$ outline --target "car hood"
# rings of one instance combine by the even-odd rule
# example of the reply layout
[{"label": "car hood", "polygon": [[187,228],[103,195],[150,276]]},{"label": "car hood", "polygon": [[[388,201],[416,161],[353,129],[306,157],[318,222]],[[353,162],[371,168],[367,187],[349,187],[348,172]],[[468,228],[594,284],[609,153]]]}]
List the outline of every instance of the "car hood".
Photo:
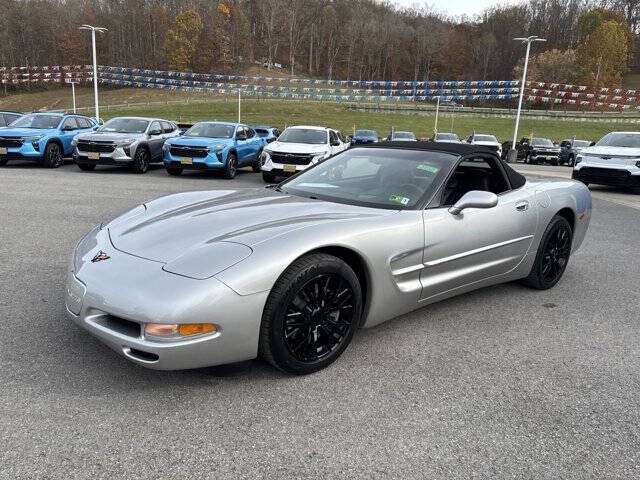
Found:
[{"label": "car hood", "polygon": [[268,148],[270,151],[290,153],[312,154],[313,153],[325,153],[328,149],[328,145],[324,144],[314,144],[288,143],[276,141],[270,144]]},{"label": "car hood", "polygon": [[80,134],[76,136],[76,139],[79,139],[87,141],[117,141],[125,139],[137,139],[146,135],[138,133],[124,133],[102,132],[90,132],[88,133]]},{"label": "car hood", "polygon": [[181,136],[168,139],[166,142],[168,145],[185,146],[193,146],[204,147],[218,145],[223,145],[227,146],[233,144],[233,139],[221,138],[210,138]]},{"label": "car hood", "polygon": [[7,137],[27,137],[45,134],[50,134],[51,132],[55,132],[55,129],[43,129],[21,128],[15,128],[7,127],[0,130],[0,136]]},{"label": "car hood", "polygon": [[593,146],[591,147],[587,147],[582,149],[580,153],[583,155],[597,156],[622,157],[640,157],[640,148],[621,147],[599,146]]},{"label": "car hood", "polygon": [[376,217],[393,214],[397,211],[340,204],[288,195],[269,189],[257,189],[190,192],[163,197],[148,203],[144,207],[116,219],[106,225],[113,246],[120,251],[151,260],[168,263],[192,251],[200,251],[204,248],[213,248],[212,252],[224,243],[235,243],[254,248],[261,243],[294,230],[330,222],[367,217]]}]

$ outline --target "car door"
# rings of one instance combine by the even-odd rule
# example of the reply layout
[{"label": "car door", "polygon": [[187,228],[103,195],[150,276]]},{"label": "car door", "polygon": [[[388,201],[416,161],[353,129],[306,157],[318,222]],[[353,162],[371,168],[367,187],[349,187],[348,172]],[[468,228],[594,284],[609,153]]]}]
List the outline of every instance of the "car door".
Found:
[{"label": "car door", "polygon": [[80,128],[77,122],[77,117],[66,117],[63,121],[60,127],[59,137],[63,145],[63,150],[65,155],[71,154],[72,149],[72,141],[74,137],[80,133]]},{"label": "car door", "polygon": [[165,141],[162,127],[160,122],[156,120],[151,123],[148,128],[148,143],[152,160],[161,156],[162,156],[162,147]]},{"label": "car door", "polygon": [[245,163],[248,157],[250,150],[249,141],[246,130],[244,126],[238,126],[236,130],[236,143],[237,159],[239,163]]},{"label": "car door", "polygon": [[248,147],[248,151],[246,159],[247,162],[253,162],[257,159],[258,155],[265,143],[263,138],[256,134],[256,132],[250,127],[245,127],[245,131],[247,138]]},{"label": "car door", "polygon": [[[503,183],[494,187],[498,196],[498,203],[495,207],[486,209],[474,208],[465,209],[457,216],[450,212],[445,192],[439,205],[423,211],[425,243],[421,275],[422,299],[428,299],[489,278],[508,273],[520,263],[530,248],[537,225],[537,212],[529,191],[524,188],[511,190],[507,179],[499,163],[495,160],[481,160],[475,165],[463,161],[448,181],[449,185],[461,167],[472,169],[488,168]],[[482,189],[469,186],[473,190]]]}]

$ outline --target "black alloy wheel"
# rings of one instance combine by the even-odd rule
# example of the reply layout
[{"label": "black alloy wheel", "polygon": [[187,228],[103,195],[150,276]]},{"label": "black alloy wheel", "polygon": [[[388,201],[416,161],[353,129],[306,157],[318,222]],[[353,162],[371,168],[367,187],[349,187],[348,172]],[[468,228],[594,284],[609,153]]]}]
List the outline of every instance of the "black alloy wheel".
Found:
[{"label": "black alloy wheel", "polygon": [[62,150],[60,146],[56,142],[51,142],[46,146],[43,159],[42,165],[48,168],[57,168],[61,166],[63,161]]},{"label": "black alloy wheel", "polygon": [[305,256],[297,260],[285,271],[271,291],[264,310],[260,334],[260,355],[278,369],[295,374],[309,374],[326,367],[338,358],[347,347],[359,325],[362,308],[362,293],[359,281],[353,270],[342,259],[329,255],[320,253]]},{"label": "black alloy wheel", "polygon": [[556,285],[563,275],[568,263],[571,254],[572,240],[573,236],[572,229],[568,221],[563,217],[559,216],[555,216],[548,225],[542,238],[533,267],[528,277],[524,279],[524,283],[534,288],[543,290],[551,288]]},{"label": "black alloy wheel", "polygon": [[147,149],[143,147],[137,149],[134,158],[132,165],[132,170],[136,173],[143,174],[147,172],[149,165],[149,153]]}]

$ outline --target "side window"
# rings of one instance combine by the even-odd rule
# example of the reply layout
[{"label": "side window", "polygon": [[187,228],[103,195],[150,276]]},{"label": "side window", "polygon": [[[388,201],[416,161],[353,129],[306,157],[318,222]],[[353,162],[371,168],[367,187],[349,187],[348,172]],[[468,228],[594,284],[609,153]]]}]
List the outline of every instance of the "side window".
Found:
[{"label": "side window", "polygon": [[149,129],[149,133],[154,132],[154,131],[162,133],[162,129],[160,123],[157,121],[153,121],[155,122],[152,122]]},{"label": "side window", "polygon": [[69,117],[64,120],[64,121],[61,127],[62,130],[74,130],[78,128],[78,125],[76,120],[75,117]]},{"label": "side window", "polygon": [[336,143],[338,140],[338,136],[337,136],[335,131],[331,130],[329,131],[329,135],[330,143],[332,144]]},{"label": "side window", "polygon": [[93,125],[92,124],[87,118],[77,117],[77,121],[79,126],[84,129],[91,128],[92,128]]},{"label": "side window", "polygon": [[9,116],[0,114],[0,126],[2,127],[7,126],[9,122],[8,121],[8,117]]},{"label": "side window", "polygon": [[274,129],[273,132],[275,137],[279,137],[281,135],[281,131],[278,129]]},{"label": "side window", "polygon": [[240,126],[239,126],[236,131],[236,139],[238,136],[242,136],[244,133],[246,136],[246,131],[244,127]]},{"label": "side window", "polygon": [[454,204],[468,192],[474,190],[487,191],[499,194],[509,190],[509,185],[502,171],[498,166],[495,159],[487,159],[480,157],[475,158],[466,159],[457,166],[454,172],[447,182],[444,189],[441,202],[441,206],[450,206]]},{"label": "side window", "polygon": [[171,123],[162,121],[162,125],[163,129],[163,133],[172,133],[175,129],[175,127]]},{"label": "side window", "polygon": [[246,131],[247,138],[252,138],[255,136],[255,132],[252,128],[248,127],[245,127],[245,133]]}]

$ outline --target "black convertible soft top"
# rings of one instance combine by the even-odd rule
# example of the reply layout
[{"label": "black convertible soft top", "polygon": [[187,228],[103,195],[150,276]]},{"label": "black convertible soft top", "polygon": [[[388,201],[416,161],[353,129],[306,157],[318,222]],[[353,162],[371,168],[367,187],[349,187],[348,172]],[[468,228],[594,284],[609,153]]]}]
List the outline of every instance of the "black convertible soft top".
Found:
[{"label": "black convertible soft top", "polygon": [[513,169],[509,164],[505,162],[497,156],[495,151],[485,146],[463,143],[452,143],[424,141],[385,141],[377,143],[361,144],[352,145],[352,148],[388,148],[403,149],[420,150],[449,153],[464,157],[471,156],[475,154],[490,155],[498,159],[502,166],[509,180],[513,189],[521,188],[526,182],[525,177]]}]

